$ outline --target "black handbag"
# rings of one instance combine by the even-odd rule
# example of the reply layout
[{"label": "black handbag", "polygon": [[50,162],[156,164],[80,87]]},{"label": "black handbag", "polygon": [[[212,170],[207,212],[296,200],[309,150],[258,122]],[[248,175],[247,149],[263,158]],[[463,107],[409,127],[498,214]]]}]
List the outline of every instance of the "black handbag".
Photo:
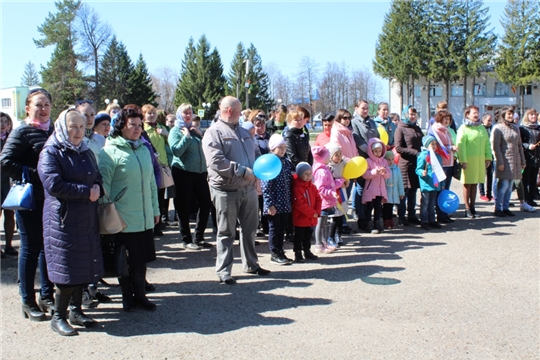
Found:
[{"label": "black handbag", "polygon": [[459,161],[456,160],[454,163],[452,176],[457,180],[459,180],[461,179],[462,165]]},{"label": "black handbag", "polygon": [[105,273],[103,278],[117,278],[129,276],[129,272],[126,249],[125,246],[115,241],[115,235],[101,235],[101,241],[103,256],[103,260]]}]

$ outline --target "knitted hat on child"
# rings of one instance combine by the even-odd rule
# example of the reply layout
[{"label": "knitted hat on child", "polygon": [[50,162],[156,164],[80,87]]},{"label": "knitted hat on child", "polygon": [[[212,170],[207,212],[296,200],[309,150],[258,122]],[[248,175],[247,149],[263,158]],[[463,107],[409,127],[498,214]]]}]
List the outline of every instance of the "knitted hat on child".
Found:
[{"label": "knitted hat on child", "polygon": [[425,148],[428,148],[429,144],[434,141],[436,141],[435,137],[434,137],[430,135],[423,136],[422,143]]},{"label": "knitted hat on child", "polygon": [[286,144],[284,139],[281,135],[277,134],[274,134],[270,137],[269,142],[269,148],[271,151],[280,146]]},{"label": "knitted hat on child", "polygon": [[384,158],[388,160],[390,159],[394,159],[394,153],[391,151],[387,151],[384,157]]},{"label": "knitted hat on child", "polygon": [[111,118],[108,114],[104,113],[99,113],[95,116],[94,127],[98,125],[100,122],[107,121],[111,122]]},{"label": "knitted hat on child", "polygon": [[243,122],[241,126],[245,129],[249,131],[254,128],[254,126],[252,122],[246,121],[244,122]]},{"label": "knitted hat on child", "polygon": [[381,142],[374,142],[371,147],[371,150],[378,149],[376,148],[380,148],[382,149],[383,147]]},{"label": "knitted hat on child", "polygon": [[330,156],[330,152],[329,151],[326,147],[322,146],[314,146],[310,149],[313,155],[315,161],[321,163],[325,163],[329,160]]},{"label": "knitted hat on child", "polygon": [[340,145],[330,142],[325,145],[325,147],[329,150],[330,156],[331,158],[336,152],[341,151]]},{"label": "knitted hat on child", "polygon": [[300,162],[296,167],[296,172],[299,177],[304,173],[309,170],[312,170],[311,166],[306,162]]}]

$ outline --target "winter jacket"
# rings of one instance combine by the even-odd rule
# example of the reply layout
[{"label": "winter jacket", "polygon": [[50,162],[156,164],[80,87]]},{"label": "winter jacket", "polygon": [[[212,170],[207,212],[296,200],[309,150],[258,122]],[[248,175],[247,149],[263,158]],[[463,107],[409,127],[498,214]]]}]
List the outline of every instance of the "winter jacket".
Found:
[{"label": "winter jacket", "polygon": [[313,163],[313,157],[311,151],[311,147],[309,141],[309,135],[305,134],[303,129],[293,128],[289,127],[283,131],[283,136],[287,146],[287,155],[295,168],[300,162],[306,162],[312,165]]},{"label": "winter jacket", "polygon": [[296,227],[312,227],[317,225],[318,218],[313,216],[316,214],[320,216],[321,212],[322,200],[316,187],[311,181],[305,181],[295,175],[293,179],[292,190],[292,207],[293,225]]},{"label": "winter jacket", "polygon": [[373,119],[369,118],[369,116],[364,119],[358,115],[355,115],[351,122],[351,126],[353,130],[353,135],[358,152],[359,156],[366,158],[368,157],[367,150],[367,144],[370,138],[379,138],[377,126]]},{"label": "winter jacket", "polygon": [[[387,202],[387,194],[385,180],[391,176],[388,166],[387,160],[383,157],[386,152],[386,147],[382,141],[376,138],[371,138],[368,142],[367,150],[368,152],[368,159],[367,157],[368,168],[362,177],[366,179],[365,185],[363,189],[362,198],[362,203],[367,203],[372,201],[375,197],[379,196],[383,198],[383,202]],[[380,143],[382,146],[382,153],[381,157],[376,157],[373,153],[371,147],[376,143]],[[383,175],[377,173],[377,168],[384,168],[387,172]]]},{"label": "winter jacket", "polygon": [[400,196],[404,196],[404,189],[402,177],[401,172],[396,164],[392,164],[389,168],[390,176],[389,178],[385,179],[385,183],[387,192],[387,203],[392,204],[400,204]]},{"label": "winter jacket", "polygon": [[[140,141],[141,139],[142,143],[148,151],[150,155],[155,180],[157,185],[161,184],[161,171],[159,163],[156,156],[155,149],[148,138],[144,136],[141,136]],[[144,131],[143,134],[145,134]]]},{"label": "winter jacket", "polygon": [[202,137],[197,134],[194,130],[190,130],[190,137],[186,137],[178,126],[174,126],[170,131],[168,140],[173,154],[172,166],[176,167],[188,172],[198,173],[201,174],[207,172],[207,165],[202,146]]},{"label": "winter jacket", "polygon": [[92,133],[89,137],[84,136],[83,140],[87,146],[93,153],[97,161],[99,162],[99,155],[101,148],[105,147],[106,139],[101,135],[96,133]]},{"label": "winter jacket", "polygon": [[170,157],[173,157],[166,137],[158,133],[158,129],[166,130],[166,127],[160,124],[158,124],[154,127],[144,122],[144,128],[152,145],[158,154],[157,158],[160,164],[166,165],[170,165]]},{"label": "winter jacket", "polygon": [[207,164],[209,185],[214,188],[221,191],[236,191],[242,188],[255,188],[255,180],[250,181],[245,178],[246,168],[253,169],[254,162],[260,155],[259,149],[255,144],[254,140],[249,131],[236,124],[229,123],[219,119],[216,123],[206,130],[202,141],[205,158]]},{"label": "winter jacket", "polygon": [[[435,187],[432,176],[433,172],[432,166],[427,161],[428,150],[423,150],[419,155],[417,163],[416,173],[419,179],[420,188],[421,192],[438,191],[442,190],[442,182],[440,182]],[[436,154],[440,164],[442,160],[440,155]],[[423,171],[427,171],[426,176],[423,176]]]},{"label": "winter jacket", "polygon": [[261,155],[267,154],[270,152],[269,145],[270,134],[267,132],[265,132],[264,135],[260,135],[256,133],[254,137],[255,143],[258,147],[261,153]]},{"label": "winter jacket", "polygon": [[396,151],[400,154],[400,159],[398,165],[401,171],[404,184],[404,188],[419,188],[419,181],[415,171],[417,163],[417,157],[421,150],[422,144],[423,133],[419,126],[415,123],[410,123],[400,122],[397,127],[394,137],[394,143]]},{"label": "winter jacket", "polygon": [[263,196],[263,214],[268,214],[268,210],[273,205],[276,209],[278,214],[289,213],[292,211],[291,198],[292,172],[292,165],[289,159],[284,157],[280,158],[282,165],[282,169],[276,178],[266,181],[261,181],[262,192]]},{"label": "winter jacket", "polygon": [[[522,178],[521,172],[526,163],[525,160],[520,133],[518,126],[514,124],[508,124],[504,121],[494,126],[491,135],[491,143],[492,151],[494,155],[496,163],[496,167],[494,169],[496,178],[500,179],[517,180]],[[504,170],[500,172],[498,168],[500,165],[504,165]]]},{"label": "winter jacket", "polygon": [[336,196],[335,198],[336,190],[344,184],[344,179],[334,179],[330,170],[328,166],[324,164],[316,162],[313,166],[313,182],[318,190],[320,196],[322,200],[322,204],[321,208],[324,209],[332,208],[336,205],[337,201]]},{"label": "winter jacket", "polygon": [[492,160],[492,153],[490,147],[490,142],[487,133],[487,131],[483,125],[471,126],[464,123],[458,129],[456,145],[458,149],[458,160],[462,163],[466,163],[466,169],[462,170],[461,176],[460,180],[462,184],[474,184],[483,183],[485,180],[486,167],[485,160]]},{"label": "winter jacket", "polygon": [[378,115],[374,120],[377,125],[377,126],[381,126],[385,129],[388,134],[388,142],[387,146],[393,146],[394,144],[394,137],[395,131],[397,127],[389,117],[385,120],[381,119]]},{"label": "winter jacket", "polygon": [[358,156],[358,150],[351,130],[347,127],[338,122],[334,122],[331,131],[330,142],[337,144],[340,146],[342,153],[347,161],[353,157]]},{"label": "winter jacket", "polygon": [[14,180],[22,181],[23,166],[27,166],[29,170],[30,182],[33,186],[33,195],[35,200],[40,201],[44,201],[44,192],[42,183],[37,172],[37,166],[39,159],[39,155],[43,147],[49,136],[53,133],[54,126],[51,120],[51,126],[48,131],[44,131],[24,123],[12,131],[7,139],[0,156],[1,172]]},{"label": "winter jacket", "polygon": [[539,144],[540,140],[540,126],[531,126],[523,125],[519,128],[527,167],[538,168],[540,167],[540,144],[536,146],[535,150],[529,150],[529,145]]},{"label": "winter jacket", "polygon": [[45,190],[45,197],[43,213],[43,228],[44,248],[49,280],[54,283],[66,285],[76,285],[92,283],[97,283],[104,273],[97,212],[97,203],[89,200],[90,190],[94,184],[101,184],[101,179],[95,157],[91,149],[84,144],[78,152],[70,149],[53,135],[46,142],[41,153],[37,169]]},{"label": "winter jacket", "polygon": [[324,146],[330,142],[330,135],[328,135],[324,132],[322,132],[317,135],[317,136],[314,143],[314,146]]},{"label": "winter jacket", "polygon": [[109,139],[108,143],[100,152],[99,170],[102,176],[103,186],[115,204],[119,213],[128,226],[123,233],[141,232],[154,228],[154,216],[160,216],[157,195],[157,187],[151,163],[151,155],[140,139],[135,141],[133,146],[121,136]]}]

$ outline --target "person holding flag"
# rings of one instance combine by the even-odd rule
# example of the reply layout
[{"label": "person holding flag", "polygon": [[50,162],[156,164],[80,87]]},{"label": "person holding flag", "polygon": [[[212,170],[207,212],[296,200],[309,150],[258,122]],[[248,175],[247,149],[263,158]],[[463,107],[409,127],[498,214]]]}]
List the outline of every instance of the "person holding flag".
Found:
[{"label": "person holding flag", "polygon": [[[450,131],[453,131],[449,126],[452,121],[452,116],[447,110],[440,110],[435,116],[435,122],[429,129],[427,134],[433,136],[436,140],[439,146],[437,148],[437,152],[441,157],[442,161],[441,164],[447,179],[442,183],[442,189],[450,189],[454,163],[454,155],[457,150],[455,143],[455,134],[453,137]],[[437,221],[440,223],[450,223],[455,220],[450,219],[449,215],[442,211],[436,202]]]},{"label": "person holding flag", "polygon": [[423,146],[427,148],[420,153],[417,162],[416,173],[419,178],[421,194],[421,205],[420,209],[421,223],[421,227],[426,230],[430,230],[433,228],[439,228],[443,227],[439,223],[435,221],[435,206],[439,192],[442,190],[442,182],[447,178],[441,165],[442,158],[438,152],[439,145],[435,137],[427,134],[422,140]]}]

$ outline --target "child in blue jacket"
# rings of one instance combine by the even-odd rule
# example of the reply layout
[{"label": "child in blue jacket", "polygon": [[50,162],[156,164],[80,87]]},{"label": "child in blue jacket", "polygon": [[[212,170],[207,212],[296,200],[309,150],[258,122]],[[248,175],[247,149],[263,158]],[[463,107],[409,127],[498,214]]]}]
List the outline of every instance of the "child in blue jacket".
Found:
[{"label": "child in blue jacket", "polygon": [[290,161],[286,156],[287,147],[284,139],[280,134],[275,134],[270,137],[269,144],[270,152],[274,154],[280,158],[282,165],[281,171],[276,178],[261,182],[263,198],[263,212],[268,220],[269,230],[268,241],[271,254],[271,262],[281,265],[288,265],[292,263],[292,259],[286,258],[283,248],[283,244],[287,222],[292,210],[292,199],[291,195],[292,187],[292,165]]},{"label": "child in blue jacket", "polygon": [[428,159],[430,154],[429,148],[432,150],[431,154],[435,154],[440,165],[442,161],[441,156],[435,153],[438,147],[436,139],[431,134],[423,137],[422,142],[425,149],[418,155],[416,173],[419,177],[421,196],[421,208],[420,212],[421,216],[421,227],[426,230],[431,230],[431,228],[441,228],[442,226],[435,221],[436,211],[436,204],[438,193],[442,188],[441,180],[436,186],[433,181],[433,167]]}]

